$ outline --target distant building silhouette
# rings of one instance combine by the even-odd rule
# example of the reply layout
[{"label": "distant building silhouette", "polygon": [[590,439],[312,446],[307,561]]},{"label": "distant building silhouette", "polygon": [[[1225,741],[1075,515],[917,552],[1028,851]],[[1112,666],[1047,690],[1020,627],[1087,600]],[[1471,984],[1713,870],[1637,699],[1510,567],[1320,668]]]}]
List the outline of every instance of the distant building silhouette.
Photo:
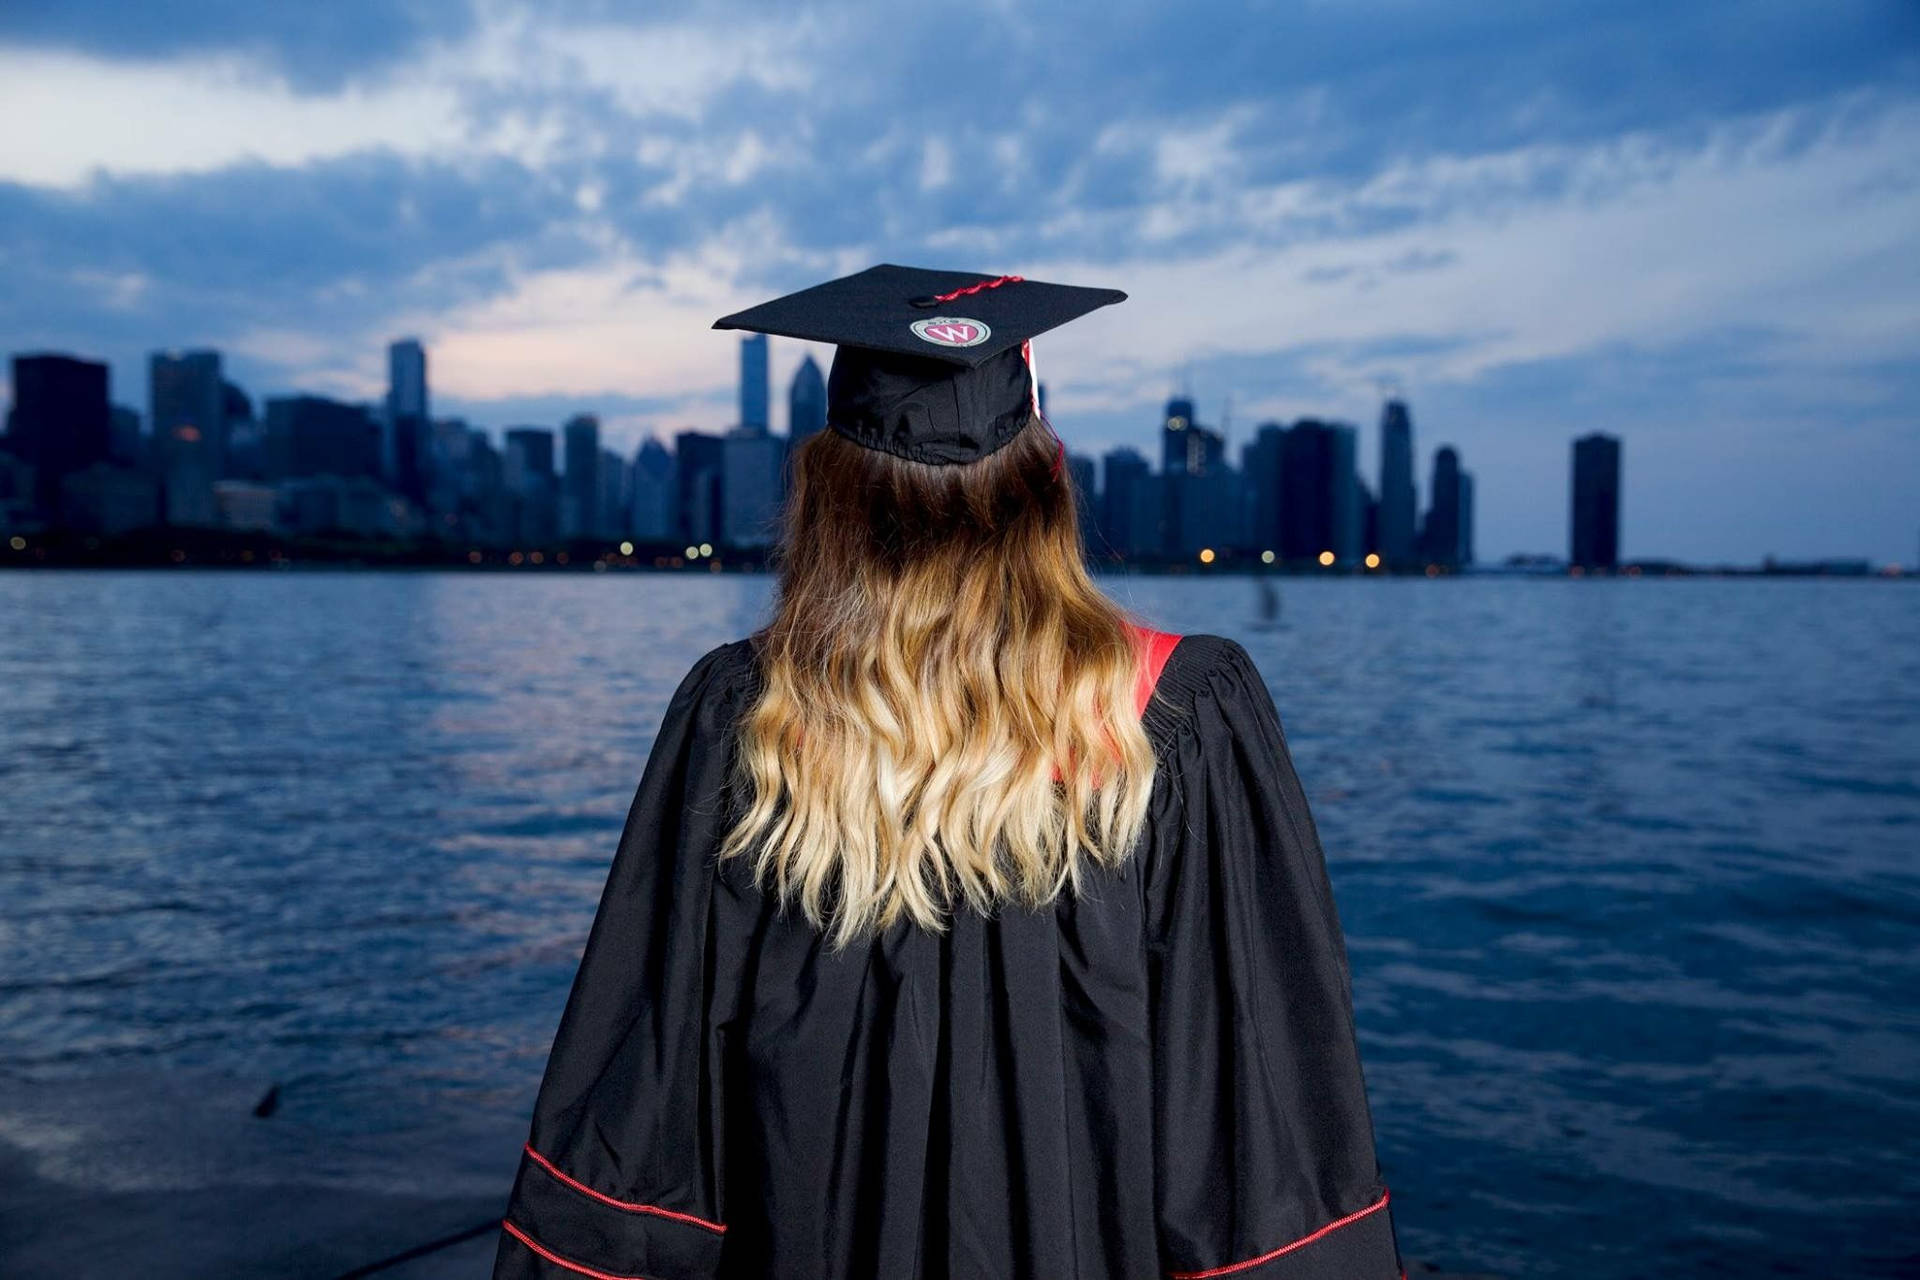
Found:
[{"label": "distant building silhouette", "polygon": [[1162,543],[1159,477],[1153,475],[1147,459],[1134,449],[1122,447],[1108,451],[1102,459],[1103,484],[1100,496],[1100,549],[1109,556],[1130,557],[1157,554]]},{"label": "distant building silhouette", "polygon": [[151,353],[149,367],[151,454],[163,491],[163,519],[171,525],[211,527],[219,522],[211,485],[225,473],[227,416],[220,353],[211,350]]},{"label": "distant building silhouette", "polygon": [[675,454],[678,465],[676,503],[680,537],[690,545],[722,543],[724,455],[724,437],[703,432],[685,431],[675,436]]},{"label": "distant building silhouette", "polygon": [[1194,421],[1192,401],[1178,396],[1168,402],[1162,424],[1162,552],[1168,556],[1185,560],[1204,548],[1219,548],[1236,544],[1241,537],[1240,504],[1235,500],[1238,478],[1226,464],[1224,435]]},{"label": "distant building silhouette", "polygon": [[1084,554],[1091,555],[1099,539],[1098,525],[1096,463],[1092,456],[1068,453],[1066,459],[1066,471],[1071,483],[1076,513],[1076,523]]},{"label": "distant building silhouette", "polygon": [[740,426],[764,432],[770,430],[769,345],[766,334],[752,334],[741,339],[740,356]]},{"label": "distant building silhouette", "polygon": [[266,406],[266,447],[268,476],[277,481],[319,476],[375,479],[380,469],[380,428],[365,407],[310,394],[268,399]]},{"label": "distant building silhouette", "polygon": [[1378,500],[1378,532],[1374,547],[1388,566],[1397,567],[1413,563],[1417,558],[1417,498],[1414,474],[1414,452],[1412,426],[1407,405],[1400,399],[1388,400],[1383,411],[1380,431],[1381,453],[1381,473]]},{"label": "distant building silhouette", "polygon": [[1281,559],[1305,562],[1318,559],[1325,550],[1340,556],[1340,520],[1353,504],[1337,507],[1335,494],[1340,478],[1340,458],[1352,459],[1352,451],[1338,443],[1338,429],[1318,418],[1299,418],[1281,437]]},{"label": "distant building silhouette", "polygon": [[1421,534],[1421,551],[1429,564],[1454,567],[1464,563],[1462,535],[1462,475],[1457,451],[1452,446],[1444,446],[1436,451],[1433,468],[1430,503]]},{"label": "distant building silhouette", "polygon": [[115,404],[110,408],[110,440],[109,451],[111,460],[122,466],[139,469],[145,468],[148,461],[143,419],[138,410],[128,406]]},{"label": "distant building silhouette", "polygon": [[1470,565],[1475,562],[1474,541],[1474,477],[1472,473],[1461,470],[1459,480],[1459,564]]},{"label": "distant building silhouette", "polygon": [[794,376],[789,391],[789,445],[796,450],[807,438],[825,428],[827,423],[827,398],[825,380],[817,363],[808,355],[803,359]]},{"label": "distant building silhouette", "polygon": [[1573,445],[1571,497],[1570,563],[1584,569],[1613,569],[1619,562],[1621,479],[1621,440],[1599,432],[1577,439]]},{"label": "distant building silhouette", "polygon": [[428,487],[429,421],[429,401],[426,351],[417,339],[407,338],[389,344],[389,385],[385,406],[390,472],[396,489],[413,502],[424,504]]},{"label": "distant building silhouette", "polygon": [[764,427],[743,425],[726,434],[722,447],[721,501],[723,511],[719,541],[733,547],[769,547],[776,539],[786,441],[769,433]]},{"label": "distant building silhouette", "polygon": [[504,487],[509,498],[508,526],[510,539],[518,544],[535,545],[551,542],[558,534],[558,499],[554,455],[554,434],[549,428],[521,427],[506,431],[503,470]]},{"label": "distant building silhouette", "polygon": [[265,425],[256,415],[251,400],[243,389],[231,381],[222,381],[223,412],[225,423],[226,451],[221,478],[261,480],[267,475],[267,456]]},{"label": "distant building silhouette", "polygon": [[598,471],[600,491],[598,505],[599,518],[598,535],[603,538],[614,538],[627,535],[630,530],[631,484],[631,465],[616,451],[602,448]]},{"label": "distant building silhouette", "polygon": [[565,471],[562,482],[559,520],[561,537],[580,538],[597,536],[600,531],[600,435],[598,418],[589,414],[577,414],[568,420],[563,428]]},{"label": "distant building silhouette", "polygon": [[1272,551],[1278,557],[1281,553],[1284,533],[1282,515],[1285,492],[1285,456],[1286,428],[1276,421],[1260,424],[1242,453],[1243,499],[1248,546],[1258,552]]},{"label": "distant building silhouette", "polygon": [[636,539],[662,540],[679,537],[676,500],[676,461],[672,453],[658,440],[650,436],[638,448],[632,467],[631,535]]},{"label": "distant building silhouette", "polygon": [[15,457],[32,469],[33,504],[48,521],[58,520],[63,481],[70,475],[108,460],[111,446],[111,419],[108,365],[52,353],[14,356],[11,364],[14,405],[10,417],[8,447]]}]

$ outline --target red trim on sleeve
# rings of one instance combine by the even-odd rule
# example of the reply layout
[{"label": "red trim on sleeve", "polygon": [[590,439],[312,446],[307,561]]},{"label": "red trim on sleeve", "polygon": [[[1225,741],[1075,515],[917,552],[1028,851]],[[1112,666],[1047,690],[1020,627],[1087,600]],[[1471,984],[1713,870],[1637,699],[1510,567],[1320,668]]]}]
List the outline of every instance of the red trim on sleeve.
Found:
[{"label": "red trim on sleeve", "polygon": [[1384,1192],[1379,1200],[1363,1209],[1339,1219],[1302,1238],[1255,1258],[1202,1271],[1168,1273],[1172,1280],[1207,1280],[1236,1273],[1256,1267],[1307,1246],[1337,1230],[1385,1208],[1390,1196]]},{"label": "red trim on sleeve", "polygon": [[708,1230],[717,1234],[725,1234],[726,1228],[724,1224],[709,1221],[696,1216],[651,1205],[621,1201],[598,1191],[568,1176],[528,1143],[522,1149],[541,1168],[560,1182],[578,1192],[612,1207],[628,1212],[647,1214],[681,1222]]},{"label": "red trim on sleeve", "polygon": [[502,1219],[502,1228],[538,1256],[559,1267],[596,1280],[649,1280],[648,1277],[633,1275],[619,1275],[594,1269],[562,1257],[534,1240],[523,1230],[507,1219]]}]

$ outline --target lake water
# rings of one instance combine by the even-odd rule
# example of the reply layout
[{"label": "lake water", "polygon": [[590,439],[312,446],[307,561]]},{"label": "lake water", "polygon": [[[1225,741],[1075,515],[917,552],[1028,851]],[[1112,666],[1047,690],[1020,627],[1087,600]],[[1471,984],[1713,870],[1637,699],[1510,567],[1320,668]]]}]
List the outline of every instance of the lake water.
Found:
[{"label": "lake water", "polygon": [[[1165,629],[1235,635],[1268,675],[1320,824],[1349,938],[1364,1062],[1405,1252],[1515,1278],[1920,1274],[1920,589],[1904,583],[1791,581],[1282,581],[1279,619],[1263,626],[1249,581],[1110,577],[1111,592]],[[511,1129],[525,1116],[619,830],[666,699],[695,657],[759,624],[771,584],[753,576],[180,573],[0,575],[0,1074],[81,1082],[107,1072],[226,1072],[283,1082],[281,1116],[350,1135],[489,1114]]]}]

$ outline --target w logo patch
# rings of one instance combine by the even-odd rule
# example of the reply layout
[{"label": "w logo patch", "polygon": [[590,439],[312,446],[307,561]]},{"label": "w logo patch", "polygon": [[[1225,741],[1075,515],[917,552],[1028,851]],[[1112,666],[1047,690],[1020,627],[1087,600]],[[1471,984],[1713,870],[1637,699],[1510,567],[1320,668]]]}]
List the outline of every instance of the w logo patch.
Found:
[{"label": "w logo patch", "polygon": [[912,332],[924,341],[937,345],[957,348],[976,346],[990,337],[990,327],[974,319],[943,317],[935,317],[915,322],[911,326]]}]

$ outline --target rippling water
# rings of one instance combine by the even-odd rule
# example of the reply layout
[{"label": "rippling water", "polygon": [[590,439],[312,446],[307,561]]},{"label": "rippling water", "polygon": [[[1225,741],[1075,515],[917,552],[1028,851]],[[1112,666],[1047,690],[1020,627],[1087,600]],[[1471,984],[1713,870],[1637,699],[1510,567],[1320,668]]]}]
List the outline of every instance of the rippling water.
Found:
[{"label": "rippling water", "polygon": [[[1164,628],[1237,636],[1269,675],[1330,856],[1355,968],[1355,997],[1381,1148],[1406,1252],[1519,1277],[1898,1275],[1920,1272],[1920,647],[1920,592],[1898,582],[1283,581],[1280,619],[1262,626],[1245,580],[1109,579],[1109,590]],[[285,1081],[283,1113],[342,1130],[431,1125],[436,1114],[525,1113],[612,850],[666,698],[696,656],[757,626],[769,599],[766,579],[653,576],[0,574],[0,1071],[41,1079],[214,1068]]]}]

